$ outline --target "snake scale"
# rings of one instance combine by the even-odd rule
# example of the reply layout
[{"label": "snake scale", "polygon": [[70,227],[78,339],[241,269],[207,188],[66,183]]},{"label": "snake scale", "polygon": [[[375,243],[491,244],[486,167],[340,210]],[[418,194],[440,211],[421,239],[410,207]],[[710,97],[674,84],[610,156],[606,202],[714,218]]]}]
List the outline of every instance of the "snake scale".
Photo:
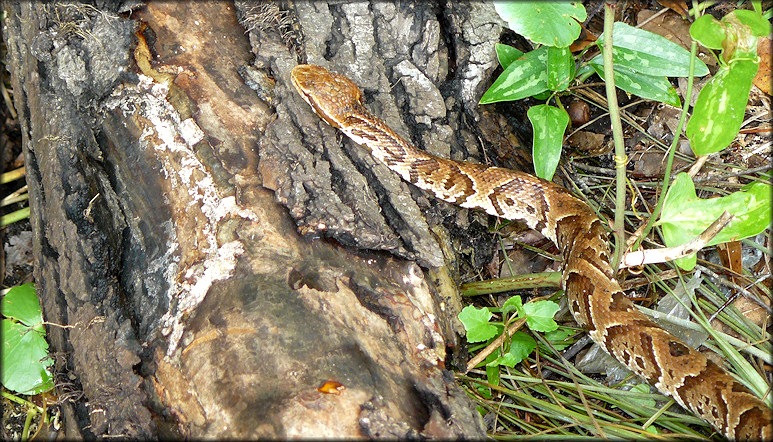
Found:
[{"label": "snake scale", "polygon": [[672,397],[682,406],[708,422],[729,439],[748,440],[770,440],[773,436],[773,417],[770,408],[747,388],[706,357],[663,329],[638,310],[623,293],[612,269],[606,233],[601,221],[587,205],[557,184],[513,170],[439,158],[417,149],[363,107],[361,90],[348,78],[316,65],[298,65],[292,71],[290,79],[302,97],[322,119],[371,152],[373,156],[407,181],[422,189],[432,192],[437,198],[467,208],[478,209],[504,219],[522,221],[554,242],[563,258],[562,286],[567,294],[571,311],[576,321],[588,330],[592,339],[608,352],[663,393]]}]

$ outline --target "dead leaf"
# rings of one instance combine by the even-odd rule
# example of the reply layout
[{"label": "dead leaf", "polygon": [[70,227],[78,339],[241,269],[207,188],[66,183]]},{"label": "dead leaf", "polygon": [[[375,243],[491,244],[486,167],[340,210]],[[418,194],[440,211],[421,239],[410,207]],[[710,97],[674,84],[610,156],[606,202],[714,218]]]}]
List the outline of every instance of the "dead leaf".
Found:
[{"label": "dead leaf", "polygon": [[[717,249],[723,266],[738,274],[743,274],[743,268],[741,258],[741,253],[742,253],[740,241],[730,241],[732,242],[722,243],[717,245]],[[738,284],[739,282],[735,276],[731,276],[732,281]]]},{"label": "dead leaf", "polygon": [[759,69],[753,81],[754,84],[767,95],[771,96],[771,62],[770,62],[772,54],[770,37],[760,37],[758,40],[758,47],[757,52],[760,59]]},{"label": "dead leaf", "polygon": [[597,36],[592,33],[581,23],[579,23],[581,27],[581,32],[579,36],[570,46],[570,51],[573,52],[581,51],[597,40]]},{"label": "dead leaf", "polygon": [[660,5],[670,9],[679,14],[682,18],[687,19],[689,9],[685,1],[675,1],[659,0],[658,2]]},{"label": "dead leaf", "polygon": [[[663,153],[655,150],[641,150],[630,153],[630,160],[633,164],[632,176],[643,177],[661,177],[665,170],[666,163],[665,158]],[[676,158],[673,161],[673,169],[680,169],[689,163]]]},{"label": "dead leaf", "polygon": [[604,144],[604,134],[600,134],[588,131],[579,131],[567,139],[567,144],[580,150],[589,155],[600,155],[608,152],[612,147],[611,143],[607,145]]}]

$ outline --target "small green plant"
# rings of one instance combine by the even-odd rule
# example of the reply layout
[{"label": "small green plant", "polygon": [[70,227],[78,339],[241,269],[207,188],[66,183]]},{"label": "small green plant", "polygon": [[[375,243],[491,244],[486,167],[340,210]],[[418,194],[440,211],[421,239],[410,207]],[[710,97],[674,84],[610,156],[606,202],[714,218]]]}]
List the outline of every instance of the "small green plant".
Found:
[{"label": "small green plant", "polygon": [[686,129],[686,134],[690,140],[693,151],[699,156],[717,152],[729,146],[739,132],[743,118],[752,83],[759,67],[759,58],[757,54],[757,38],[771,34],[771,23],[762,16],[759,2],[753,2],[756,11],[738,9],[729,13],[720,20],[708,15],[703,15],[694,22],[690,28],[691,37],[712,52],[719,49],[719,56],[715,56],[721,68],[701,90]]},{"label": "small green plant", "polygon": [[[664,202],[660,220],[655,224],[661,226],[664,243],[670,247],[678,246],[701,234],[703,230],[713,222],[725,211],[736,214],[736,219],[716,235],[707,245],[713,245],[754,236],[762,232],[771,225],[771,186],[758,182],[747,185],[742,190],[723,197],[703,199],[697,197],[693,180],[685,173],[680,173],[670,187]],[[674,260],[681,268],[688,271],[693,269],[697,261],[696,254]]]},{"label": "small green plant", "polygon": [[[581,62],[581,55],[574,58],[568,47],[579,35],[580,28],[577,22],[586,19],[585,7],[578,3],[551,4],[539,2],[495,2],[495,8],[511,29],[541,46],[527,54],[507,45],[497,44],[495,49],[500,63],[504,70],[482,97],[479,104],[518,100],[529,97],[547,102],[533,107],[527,113],[534,129],[533,150],[535,173],[542,178],[551,179],[559,162],[564,132],[569,122],[569,117],[560,100],[574,81],[582,82],[595,73],[603,78],[603,55],[599,54],[587,62]],[[616,85],[630,94],[680,107],[680,100],[667,77],[683,77],[689,74],[690,53],[674,43],[658,35],[617,22],[613,31],[613,57]],[[703,76],[709,73],[705,64],[696,58],[695,76]],[[600,49],[603,43],[603,33],[596,43]],[[555,101],[555,106],[548,104]]]},{"label": "small green plant", "polygon": [[[482,97],[481,104],[515,100],[531,97],[547,102],[530,108],[527,115],[533,126],[533,153],[535,173],[542,178],[551,179],[560,159],[563,136],[570,119],[561,103],[561,96],[568,93],[572,82],[581,83],[594,73],[604,79],[603,33],[596,43],[602,53],[583,63],[581,54],[574,58],[568,48],[581,32],[577,22],[586,19],[585,8],[579,3],[550,4],[539,2],[495,2],[495,8],[511,29],[541,46],[526,54],[507,45],[496,44],[497,57],[504,70]],[[720,20],[708,15],[700,16],[689,29],[692,38],[708,49],[720,51],[716,57],[721,68],[701,90],[685,131],[694,152],[699,157],[720,151],[729,145],[739,132],[753,79],[758,69],[757,37],[771,34],[771,25],[761,12],[760,2],[752,2],[755,10],[734,10]],[[771,224],[771,186],[759,183],[723,198],[704,200],[697,198],[692,180],[682,173],[653,213],[653,221],[663,211],[657,225],[662,226],[664,245],[675,247],[690,241],[704,230],[725,210],[734,215],[733,224],[709,244],[743,239],[760,233]],[[653,33],[616,22],[613,28],[613,66],[616,86],[631,94],[675,106],[682,105],[668,77],[688,77],[692,61],[694,76],[705,76],[710,72],[704,63],[676,44]],[[680,267],[689,271],[695,266],[695,254],[676,261]]]},{"label": "small green plant", "polygon": [[45,408],[10,392],[13,391],[22,395],[35,395],[52,390],[55,386],[49,369],[54,362],[49,358],[44,326],[39,301],[34,284],[26,284],[10,288],[0,303],[0,312],[4,317],[1,324],[2,338],[2,346],[0,354],[3,370],[0,379],[7,390],[2,392],[3,397],[24,406],[28,412],[21,435],[21,440],[29,440],[31,425],[36,415],[42,415],[38,431],[49,419]]},{"label": "small green plant", "polygon": [[2,321],[2,350],[1,355],[3,371],[1,379],[4,387],[21,394],[30,395],[37,394],[51,390],[54,386],[53,380],[49,368],[53,363],[48,354],[48,344],[45,338],[45,331],[39,301],[33,284],[26,284],[11,288],[3,298],[0,304],[0,311],[5,318]]},{"label": "small green plant", "polygon": [[[689,114],[689,99],[683,104],[667,77],[688,77],[687,97],[691,96],[693,77],[709,75],[708,67],[695,57],[699,43],[718,52],[720,69],[702,90],[690,121],[696,128],[685,133],[698,157],[719,151],[730,144],[739,132],[756,66],[756,35],[770,34],[769,11],[762,15],[758,2],[752,2],[756,11],[736,11],[721,19],[699,18],[691,27],[692,46],[689,52],[654,34],[612,21],[611,8],[605,7],[605,33],[613,33],[611,54],[615,86],[633,95],[683,108],[667,159],[662,192],[639,241],[647,237],[652,224],[659,227],[663,243],[674,248],[698,235],[725,210],[735,215],[732,222],[710,244],[740,239],[757,234],[771,225],[771,185],[755,181],[737,192],[720,190],[721,198],[699,199],[691,177],[680,173],[671,185],[671,162]],[[512,298],[505,303],[513,308],[466,308],[459,316],[465,327],[472,352],[478,352],[468,366],[485,367],[486,379],[463,375],[458,376],[468,383],[483,413],[494,415],[495,438],[525,433],[543,436],[574,435],[576,426],[591,434],[630,439],[665,429],[684,437],[701,437],[692,426],[707,426],[696,418],[670,409],[663,396],[650,393],[648,385],[640,385],[627,392],[599,385],[549,351],[540,351],[533,364],[514,365],[536,350],[535,337],[543,350],[569,345],[575,330],[562,327],[542,334],[514,332],[528,317],[521,300]],[[561,144],[569,120],[560,101],[594,74],[604,79],[603,33],[596,44],[602,53],[585,61],[584,53],[573,57],[568,47],[579,35],[579,23],[585,20],[585,11],[580,3],[495,2],[495,8],[511,29],[536,43],[534,50],[525,53],[506,45],[496,45],[496,53],[503,71],[480,100],[482,104],[531,98],[542,101],[527,112],[534,129],[534,167],[538,176],[551,179],[561,154]],[[706,347],[719,346],[739,376],[756,391],[769,391],[769,386],[734,347],[763,358],[769,355],[763,330],[732,309],[714,285],[699,282],[702,297],[711,295],[711,304],[691,308],[697,319],[696,329],[706,329],[713,338]],[[737,341],[732,346],[708,326],[702,311],[715,312],[727,323],[741,324],[749,342]],[[625,188],[625,154],[621,148],[614,155],[618,170],[617,211],[623,215]],[[551,371],[562,370],[567,382],[542,377],[539,368],[549,365]],[[614,90],[607,88],[611,120],[620,119],[612,100]],[[668,292],[674,289],[654,274],[650,281]],[[680,267],[693,268],[695,255],[676,261]],[[620,232],[618,253],[623,250],[623,222],[614,231]],[[616,145],[622,147],[622,130],[614,129]],[[493,397],[492,391],[508,396],[508,401]],[[733,123],[721,128],[726,118]],[[489,281],[480,287],[494,286]],[[496,285],[498,293],[506,288]],[[720,110],[734,115],[719,114]]]},{"label": "small green plant", "polygon": [[[574,332],[559,328],[553,317],[560,307],[555,302],[547,300],[531,301],[523,305],[521,297],[517,295],[508,299],[500,309],[486,307],[478,308],[471,306],[467,306],[459,313],[458,317],[465,327],[467,342],[476,343],[491,344],[497,337],[503,334],[510,324],[518,320],[524,322],[531,331],[546,333],[546,338],[557,348],[562,348],[566,345],[564,340]],[[499,385],[499,372],[500,366],[513,367],[524,359],[537,348],[537,342],[528,334],[522,331],[516,331],[482,362],[485,366],[489,383]],[[494,316],[494,312],[500,313],[504,321],[490,321]]]},{"label": "small green plant", "polygon": [[[689,27],[692,38],[709,50],[719,50],[720,54],[716,57],[720,67],[711,80],[701,89],[685,131],[693,151],[699,157],[718,152],[729,146],[738,134],[742,123],[753,79],[758,69],[757,38],[771,33],[771,25],[762,15],[759,2],[752,2],[756,11],[740,10],[732,11],[720,20],[708,15],[701,16]],[[725,210],[734,215],[734,221],[714,238],[709,245],[746,238],[762,232],[771,225],[771,186],[763,183],[753,183],[738,191],[721,198],[701,199],[696,196],[694,185],[689,175],[681,173],[668,191],[663,204],[663,211],[657,224],[662,228],[664,244],[670,248],[686,243],[699,234]],[[692,270],[696,263],[696,255],[692,255],[676,260],[677,265],[686,270]]]}]

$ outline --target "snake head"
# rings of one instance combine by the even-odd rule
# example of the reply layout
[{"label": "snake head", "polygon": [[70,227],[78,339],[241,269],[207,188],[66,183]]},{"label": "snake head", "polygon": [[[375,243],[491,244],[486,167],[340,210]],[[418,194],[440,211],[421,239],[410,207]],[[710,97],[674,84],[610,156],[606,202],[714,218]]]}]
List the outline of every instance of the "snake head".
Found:
[{"label": "snake head", "polygon": [[329,71],[325,68],[317,65],[298,65],[291,71],[291,81],[302,97],[313,109],[318,116],[335,128],[342,128],[341,124],[353,109],[362,107],[362,94],[357,85],[344,76]]}]

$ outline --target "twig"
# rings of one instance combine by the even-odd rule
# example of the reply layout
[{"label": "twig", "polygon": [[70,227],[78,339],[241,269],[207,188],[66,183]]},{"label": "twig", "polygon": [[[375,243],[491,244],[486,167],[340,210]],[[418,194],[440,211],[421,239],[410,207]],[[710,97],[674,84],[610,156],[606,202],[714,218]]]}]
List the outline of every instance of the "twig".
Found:
[{"label": "twig", "polygon": [[773,311],[770,306],[769,306],[761,300],[755,295],[745,288],[723,277],[712,271],[704,266],[697,264],[695,268],[701,271],[716,279],[719,283],[725,286],[730,287],[744,294],[748,298],[753,301],[766,310],[770,315]]},{"label": "twig", "polygon": [[468,362],[465,373],[469,371],[484,360],[504,343],[506,339],[510,338],[515,332],[523,326],[526,322],[525,317],[517,320],[513,323],[499,336],[482,350],[473,358]]},{"label": "twig", "polygon": [[667,12],[667,11],[672,8],[664,8],[659,11],[645,20],[641,23],[640,23],[635,27],[640,28],[641,28],[648,23],[663,14]]},{"label": "twig", "polygon": [[25,183],[25,185],[0,200],[0,207],[4,207],[13,203],[24,201],[29,199],[28,187]]},{"label": "twig", "polygon": [[691,178],[696,176],[707,160],[708,159],[708,155],[705,155],[698,157],[693,165],[692,165],[687,173]]},{"label": "twig", "polygon": [[511,277],[493,279],[482,281],[469,282],[461,285],[459,289],[463,297],[477,296],[487,294],[491,294],[524,289],[549,287],[556,288],[560,287],[561,283],[561,272],[546,272],[542,273],[523,274]]},{"label": "twig", "polygon": [[709,176],[697,177],[693,179],[693,183],[708,183],[721,182],[725,181],[729,178],[733,177],[737,177],[745,175],[749,175],[770,170],[773,166],[773,164],[768,164],[766,165],[738,172],[715,176]]},{"label": "twig", "polygon": [[8,108],[12,118],[15,120],[18,116],[17,114],[11,98],[3,82],[0,82],[0,94],[2,94],[4,100],[7,107]]},{"label": "twig", "polygon": [[732,220],[733,216],[725,210],[722,215],[703,231],[699,236],[688,242],[679,246],[667,248],[641,250],[627,253],[624,258],[620,268],[624,268],[671,261],[689,255],[698,251],[704,247]]},{"label": "twig", "polygon": [[573,162],[572,165],[577,168],[583,170],[591,172],[610,176],[614,176],[616,172],[612,169],[594,166],[588,165],[581,163],[577,162]]},{"label": "twig", "polygon": [[[737,291],[723,303],[723,305],[718,308],[716,312],[715,312],[709,317],[708,322],[710,323],[723,311],[731,304],[737,299],[741,292]],[[757,284],[770,277],[770,275],[768,274],[759,278],[755,281],[748,285],[747,288]]]},{"label": "twig", "polygon": [[[652,280],[645,276],[640,277],[628,278],[620,283],[622,289],[625,291],[643,286],[652,284]],[[664,281],[675,278],[679,276],[676,270],[672,269],[670,270],[659,270],[657,273],[657,279],[660,281]]]}]

